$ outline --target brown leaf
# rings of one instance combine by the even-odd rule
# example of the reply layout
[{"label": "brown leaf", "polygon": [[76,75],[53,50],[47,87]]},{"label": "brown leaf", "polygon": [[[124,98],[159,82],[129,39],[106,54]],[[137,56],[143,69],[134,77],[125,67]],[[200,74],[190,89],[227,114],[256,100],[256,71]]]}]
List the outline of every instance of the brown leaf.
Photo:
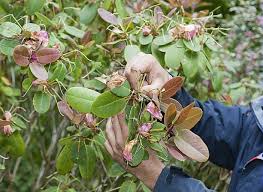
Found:
[{"label": "brown leaf", "polygon": [[16,64],[21,66],[25,66],[29,65],[31,56],[31,54],[28,48],[22,45],[19,45],[15,47],[13,53],[13,58]]},{"label": "brown leaf", "polygon": [[160,6],[156,6],[154,9],[154,20],[157,25],[161,25],[163,23],[164,19],[164,15],[162,10]]},{"label": "brown leaf", "polygon": [[115,25],[119,25],[119,23],[118,19],[115,15],[108,11],[102,8],[99,8],[98,11],[98,13],[103,20],[111,24]]},{"label": "brown leaf", "polygon": [[172,103],[176,105],[176,107],[177,111],[181,111],[183,108],[181,104],[176,100],[172,98],[170,98],[166,100],[163,100],[163,102],[168,104],[168,105]]},{"label": "brown leaf", "polygon": [[199,121],[202,118],[203,112],[200,108],[196,107],[195,107],[191,109],[190,110],[186,118],[183,122],[180,123],[175,125],[175,128],[178,129],[190,129],[194,127]]},{"label": "brown leaf", "polygon": [[173,78],[167,82],[165,84],[162,88],[161,91],[161,100],[166,100],[175,95],[178,90],[180,90],[183,84],[184,80],[184,78],[180,77],[175,77]]},{"label": "brown leaf", "polygon": [[59,50],[55,48],[43,48],[36,52],[36,57],[38,62],[42,64],[47,64],[52,63],[59,59],[61,55]]},{"label": "brown leaf", "polygon": [[57,104],[59,112],[63,115],[64,115],[70,119],[71,121],[74,117],[74,113],[73,111],[65,101],[59,101]]},{"label": "brown leaf", "polygon": [[170,144],[166,144],[167,151],[169,152],[172,157],[180,161],[183,161],[188,159],[187,156],[186,156],[182,153],[180,151],[176,146]]},{"label": "brown leaf", "polygon": [[0,127],[1,127],[5,126],[10,125],[11,122],[9,121],[0,119]]},{"label": "brown leaf", "polygon": [[199,136],[187,129],[177,130],[177,135],[174,139],[174,142],[178,149],[184,154],[190,158],[199,162],[203,162],[207,161],[209,157],[209,153],[208,149],[206,145]]},{"label": "brown leaf", "polygon": [[168,107],[165,113],[164,120],[164,124],[167,126],[165,127],[169,127],[169,126],[175,118],[177,113],[176,106],[175,104],[171,103]]},{"label": "brown leaf", "polygon": [[181,110],[180,113],[179,117],[175,123],[175,125],[180,124],[187,118],[190,111],[194,106],[195,104],[194,102],[190,104]]},{"label": "brown leaf", "polygon": [[47,80],[48,78],[48,73],[43,65],[42,65],[38,63],[34,62],[35,63],[30,63],[29,66],[32,73],[35,77],[41,80]]},{"label": "brown leaf", "polygon": [[81,40],[81,44],[83,45],[87,45],[92,39],[91,35],[92,37],[92,35],[91,31],[86,31],[84,35]]}]

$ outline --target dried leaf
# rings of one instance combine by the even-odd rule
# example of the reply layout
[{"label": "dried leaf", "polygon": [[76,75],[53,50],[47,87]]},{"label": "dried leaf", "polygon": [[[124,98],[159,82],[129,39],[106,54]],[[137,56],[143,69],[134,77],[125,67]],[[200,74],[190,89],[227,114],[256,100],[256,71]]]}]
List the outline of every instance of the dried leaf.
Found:
[{"label": "dried leaf", "polygon": [[168,104],[166,105],[170,106],[168,105],[172,103],[176,105],[176,107],[177,111],[181,111],[183,108],[181,104],[176,100],[172,98],[168,98],[170,99],[164,100],[161,102]]},{"label": "dried leaf", "polygon": [[31,71],[34,76],[40,80],[47,80],[48,78],[48,73],[43,65],[33,62],[35,63],[30,63],[29,66]]},{"label": "dried leaf", "polygon": [[197,161],[199,162],[203,162],[207,161],[209,157],[209,153],[208,149],[206,145],[199,136],[187,129],[183,129],[176,132],[178,133],[177,137],[174,138],[174,142],[178,149],[183,153],[192,159]]},{"label": "dried leaf", "polygon": [[176,106],[175,104],[171,103],[168,107],[165,113],[164,119],[164,123],[168,128],[169,126],[175,118],[177,113]]},{"label": "dried leaf", "polygon": [[21,66],[25,66],[29,65],[30,61],[31,54],[28,48],[24,46],[20,45],[19,45],[15,47],[13,53],[13,58],[16,64],[20,65]]},{"label": "dried leaf", "polygon": [[203,112],[200,108],[196,107],[195,107],[191,109],[188,114],[186,119],[181,123],[180,124],[176,124],[176,129],[190,129],[194,127],[199,121],[201,118],[203,114]]},{"label": "dried leaf", "polygon": [[36,52],[36,57],[38,62],[42,64],[48,64],[54,62],[59,59],[61,55],[59,50],[55,48],[43,48]]},{"label": "dried leaf", "polygon": [[165,84],[162,88],[161,95],[161,100],[166,100],[173,96],[174,95],[175,95],[178,90],[180,90],[183,84],[184,80],[184,78],[180,77],[175,77],[173,78],[167,82]]},{"label": "dried leaf", "polygon": [[64,115],[70,119],[71,121],[74,117],[74,113],[73,111],[65,101],[59,101],[57,104],[59,112],[63,115]]},{"label": "dried leaf", "polygon": [[190,111],[194,106],[195,104],[194,102],[190,104],[181,110],[180,113],[179,117],[175,123],[175,125],[180,124],[187,118]]},{"label": "dried leaf", "polygon": [[110,12],[102,8],[99,8],[98,11],[98,13],[103,20],[111,24],[115,25],[119,25],[119,22],[117,17]]},{"label": "dried leaf", "polygon": [[180,150],[175,146],[170,144],[166,144],[167,151],[169,152],[172,157],[180,161],[183,161],[188,159],[187,156],[186,156],[180,152]]}]

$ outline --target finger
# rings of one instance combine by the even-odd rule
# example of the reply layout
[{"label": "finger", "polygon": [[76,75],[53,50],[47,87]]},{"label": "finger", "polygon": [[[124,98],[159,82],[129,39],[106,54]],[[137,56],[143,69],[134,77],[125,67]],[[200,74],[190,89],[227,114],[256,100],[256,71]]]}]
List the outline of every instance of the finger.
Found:
[{"label": "finger", "polygon": [[123,137],[123,139],[126,143],[126,141],[128,137],[128,131],[129,133],[128,127],[125,121],[125,116],[124,112],[122,112],[118,114],[118,117],[122,133]]},{"label": "finger", "polygon": [[113,150],[108,140],[106,140],[104,144],[104,145],[106,149],[113,158],[114,152],[113,154]]},{"label": "finger", "polygon": [[110,117],[107,121],[106,128],[106,133],[107,139],[114,153],[116,150],[116,144],[114,132],[112,126],[111,119]]},{"label": "finger", "polygon": [[112,126],[115,133],[115,138],[117,146],[116,146],[119,151],[123,151],[122,150],[124,147],[124,143],[122,134],[121,129],[119,122],[119,120],[117,116],[113,116],[115,117],[112,117]]}]

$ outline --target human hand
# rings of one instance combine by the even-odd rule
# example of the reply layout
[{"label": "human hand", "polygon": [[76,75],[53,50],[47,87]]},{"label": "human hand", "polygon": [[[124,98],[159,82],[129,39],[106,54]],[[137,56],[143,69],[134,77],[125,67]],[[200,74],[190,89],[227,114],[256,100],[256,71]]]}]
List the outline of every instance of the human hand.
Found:
[{"label": "human hand", "polygon": [[[132,60],[127,63],[125,70],[125,75],[129,81],[133,89],[142,91],[151,97],[158,95],[159,92],[162,87],[171,77],[167,71],[162,67],[155,57],[150,54],[145,54],[141,52],[136,56],[131,59]],[[143,82],[143,88],[142,86],[140,90],[139,84],[139,80],[142,74],[146,74],[147,76],[145,82]]]},{"label": "human hand", "polygon": [[123,113],[118,114],[118,115],[108,119],[106,127],[106,139],[105,146],[107,150],[115,161],[116,161],[121,165],[129,172],[135,176],[140,180],[147,186],[152,189],[153,189],[158,178],[161,172],[164,167],[164,165],[158,158],[153,151],[148,151],[149,153],[149,159],[144,161],[139,165],[136,167],[131,167],[127,165],[123,157],[123,151],[125,147],[126,141],[128,137],[128,127],[125,122],[125,117],[124,113]]}]

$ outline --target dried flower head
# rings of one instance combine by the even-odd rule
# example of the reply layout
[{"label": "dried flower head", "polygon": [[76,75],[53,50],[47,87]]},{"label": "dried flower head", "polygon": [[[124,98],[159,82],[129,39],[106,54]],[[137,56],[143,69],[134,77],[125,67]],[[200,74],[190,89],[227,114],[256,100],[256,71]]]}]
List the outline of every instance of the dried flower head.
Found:
[{"label": "dried flower head", "polygon": [[132,161],[132,151],[131,153],[133,146],[138,142],[135,140],[131,140],[130,142],[126,144],[124,149],[123,152],[123,157],[126,161],[130,162],[128,161]]},{"label": "dried flower head", "polygon": [[150,135],[149,132],[152,127],[152,123],[143,123],[139,128],[139,132],[142,136],[147,137]]},{"label": "dried flower head", "polygon": [[114,73],[111,77],[109,81],[107,83],[107,87],[111,89],[118,87],[119,87],[125,82],[126,78],[126,77],[123,76],[118,74],[119,73]]},{"label": "dried flower head", "polygon": [[146,107],[146,110],[155,118],[159,120],[162,120],[163,116],[160,109],[152,102],[149,102]]}]

